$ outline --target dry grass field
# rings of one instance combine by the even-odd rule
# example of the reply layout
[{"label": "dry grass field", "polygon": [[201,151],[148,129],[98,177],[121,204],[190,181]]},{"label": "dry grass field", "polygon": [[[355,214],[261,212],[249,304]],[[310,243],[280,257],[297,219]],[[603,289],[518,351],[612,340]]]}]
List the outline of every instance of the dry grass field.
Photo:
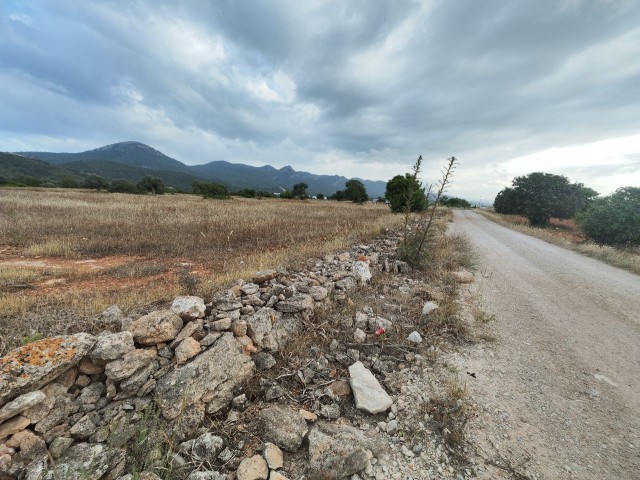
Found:
[{"label": "dry grass field", "polygon": [[499,224],[521,232],[599,260],[616,267],[621,268],[640,275],[640,248],[621,249],[609,246],[601,246],[587,240],[580,230],[579,226],[572,221],[552,218],[550,228],[540,228],[530,227],[526,218],[518,215],[508,215],[495,213],[491,210],[477,209],[476,212]]},{"label": "dry grass field", "polygon": [[100,326],[92,323],[96,314],[115,303],[127,312],[139,312],[155,303],[167,301],[177,295],[187,293],[208,296],[221,285],[243,278],[260,269],[288,266],[343,249],[355,242],[362,241],[399,222],[384,205],[357,205],[345,202],[252,199],[208,200],[192,195],[145,196],[64,190],[14,189],[0,189],[0,353],[31,335],[94,330]]}]

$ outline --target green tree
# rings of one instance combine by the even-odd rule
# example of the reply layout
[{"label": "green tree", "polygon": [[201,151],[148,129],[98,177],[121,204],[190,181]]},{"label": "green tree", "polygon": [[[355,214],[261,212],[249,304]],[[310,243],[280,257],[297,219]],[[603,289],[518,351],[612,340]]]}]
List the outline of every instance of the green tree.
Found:
[{"label": "green tree", "polygon": [[298,183],[293,186],[292,192],[293,196],[297,198],[304,199],[308,198],[308,196],[306,190],[309,186],[305,183]]},{"label": "green tree", "polygon": [[69,175],[65,175],[60,181],[60,187],[63,188],[79,188],[80,186],[79,182],[77,181],[75,177]]},{"label": "green tree", "polygon": [[109,185],[108,191],[114,193],[124,193],[137,194],[141,192],[134,183],[122,179],[112,181],[110,187]]},{"label": "green tree", "polygon": [[467,200],[455,197],[450,197],[443,195],[440,203],[448,207],[455,208],[470,208],[471,204]]},{"label": "green tree", "polygon": [[83,188],[92,189],[96,190],[99,192],[104,189],[108,188],[110,184],[106,179],[97,175],[88,175],[83,182]]},{"label": "green tree", "polygon": [[397,175],[387,182],[385,192],[385,198],[389,201],[392,212],[397,213],[403,212],[407,204],[410,203],[410,210],[413,212],[419,212],[424,210],[429,205],[425,194],[425,190],[414,175],[408,173],[403,176]]},{"label": "green tree", "polygon": [[605,244],[625,246],[640,246],[640,187],[621,187],[611,195],[593,200],[584,211],[578,214],[576,219],[585,235],[599,244]]},{"label": "green tree", "polygon": [[316,196],[316,198],[320,200],[324,200],[325,199],[325,195],[322,193],[318,193]]},{"label": "green tree", "polygon": [[329,198],[330,200],[343,201],[345,200],[345,193],[343,190],[339,190],[330,195]]},{"label": "green tree", "polygon": [[368,201],[368,196],[366,188],[362,182],[356,179],[352,179],[345,182],[345,187],[344,196],[346,200],[361,204]]},{"label": "green tree", "polygon": [[192,184],[192,189],[193,193],[201,195],[204,198],[221,199],[225,199],[229,198],[229,192],[226,186],[215,182],[208,182],[194,181]]},{"label": "green tree", "polygon": [[163,182],[160,178],[149,175],[145,175],[136,185],[139,191],[153,194],[153,195],[165,193],[165,186]]},{"label": "green tree", "polygon": [[493,204],[494,210],[498,213],[507,214],[511,214],[520,213],[519,208],[521,204],[518,194],[515,189],[507,187],[500,191],[497,195],[495,199]]},{"label": "green tree", "polygon": [[551,217],[566,218],[573,218],[578,211],[586,206],[597,193],[581,184],[573,184],[564,176],[539,172],[535,172],[524,176],[516,177],[512,182],[512,188],[506,188],[498,194],[494,202],[494,209],[499,213],[514,213],[524,215],[533,226],[547,226]]}]

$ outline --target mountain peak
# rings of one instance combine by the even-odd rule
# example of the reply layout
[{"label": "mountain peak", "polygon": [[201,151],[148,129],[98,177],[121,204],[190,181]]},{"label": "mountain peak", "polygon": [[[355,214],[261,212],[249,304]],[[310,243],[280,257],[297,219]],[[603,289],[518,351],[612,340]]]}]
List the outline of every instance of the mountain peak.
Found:
[{"label": "mountain peak", "polygon": [[125,151],[137,149],[140,150],[145,150],[157,154],[163,155],[162,153],[155,149],[147,145],[140,142],[134,141],[124,141],[100,147],[91,151],[95,152],[102,151]]}]

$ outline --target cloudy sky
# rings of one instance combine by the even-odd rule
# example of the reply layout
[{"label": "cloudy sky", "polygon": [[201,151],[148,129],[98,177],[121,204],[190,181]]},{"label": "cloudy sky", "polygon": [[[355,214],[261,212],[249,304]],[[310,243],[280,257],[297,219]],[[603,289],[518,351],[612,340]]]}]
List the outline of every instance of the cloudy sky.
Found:
[{"label": "cloudy sky", "polygon": [[488,201],[515,176],[535,171],[563,174],[606,194],[623,185],[640,185],[640,3],[636,0],[429,0],[421,1],[399,0],[199,0],[111,0],[79,2],[75,0],[0,1],[0,151],[36,150],[77,152],[124,140],[142,141],[183,162],[193,164],[222,159],[256,165],[292,166],[297,170],[384,180],[408,170],[419,153],[425,158],[425,181],[432,181],[446,158],[454,154],[460,161],[450,194]]}]

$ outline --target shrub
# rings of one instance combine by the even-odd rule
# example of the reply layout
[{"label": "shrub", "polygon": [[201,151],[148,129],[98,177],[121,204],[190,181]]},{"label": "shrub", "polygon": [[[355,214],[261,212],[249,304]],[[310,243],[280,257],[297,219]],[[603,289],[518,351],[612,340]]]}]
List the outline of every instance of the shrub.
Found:
[{"label": "shrub", "polygon": [[164,183],[160,178],[154,177],[150,175],[146,175],[137,183],[137,187],[141,192],[145,192],[150,193],[154,195],[158,194],[160,195],[164,194],[166,189]]},{"label": "shrub", "polygon": [[202,195],[203,198],[224,199],[229,198],[229,192],[226,186],[218,183],[212,182],[206,182],[194,181],[192,185],[193,193],[197,194]]},{"label": "shrub", "polygon": [[127,193],[136,194],[140,192],[135,184],[126,180],[114,180],[108,188],[108,191],[114,193]]},{"label": "shrub", "polygon": [[411,212],[419,212],[424,210],[429,205],[426,197],[425,190],[414,175],[407,173],[405,176],[397,175],[387,182],[385,193],[385,198],[389,201],[392,212],[397,213],[402,213],[409,204]]},{"label": "shrub", "polygon": [[497,213],[514,213],[524,215],[529,221],[532,226],[547,226],[551,217],[565,218],[571,218],[582,209],[596,196],[597,192],[579,183],[571,184],[567,178],[563,176],[539,172],[535,172],[524,176],[516,177],[512,182],[512,188],[505,188],[497,195],[494,204],[494,208]]},{"label": "shrub", "polygon": [[640,245],[640,187],[621,187],[614,194],[594,200],[576,219],[586,236],[600,244],[627,246],[635,246]]}]

